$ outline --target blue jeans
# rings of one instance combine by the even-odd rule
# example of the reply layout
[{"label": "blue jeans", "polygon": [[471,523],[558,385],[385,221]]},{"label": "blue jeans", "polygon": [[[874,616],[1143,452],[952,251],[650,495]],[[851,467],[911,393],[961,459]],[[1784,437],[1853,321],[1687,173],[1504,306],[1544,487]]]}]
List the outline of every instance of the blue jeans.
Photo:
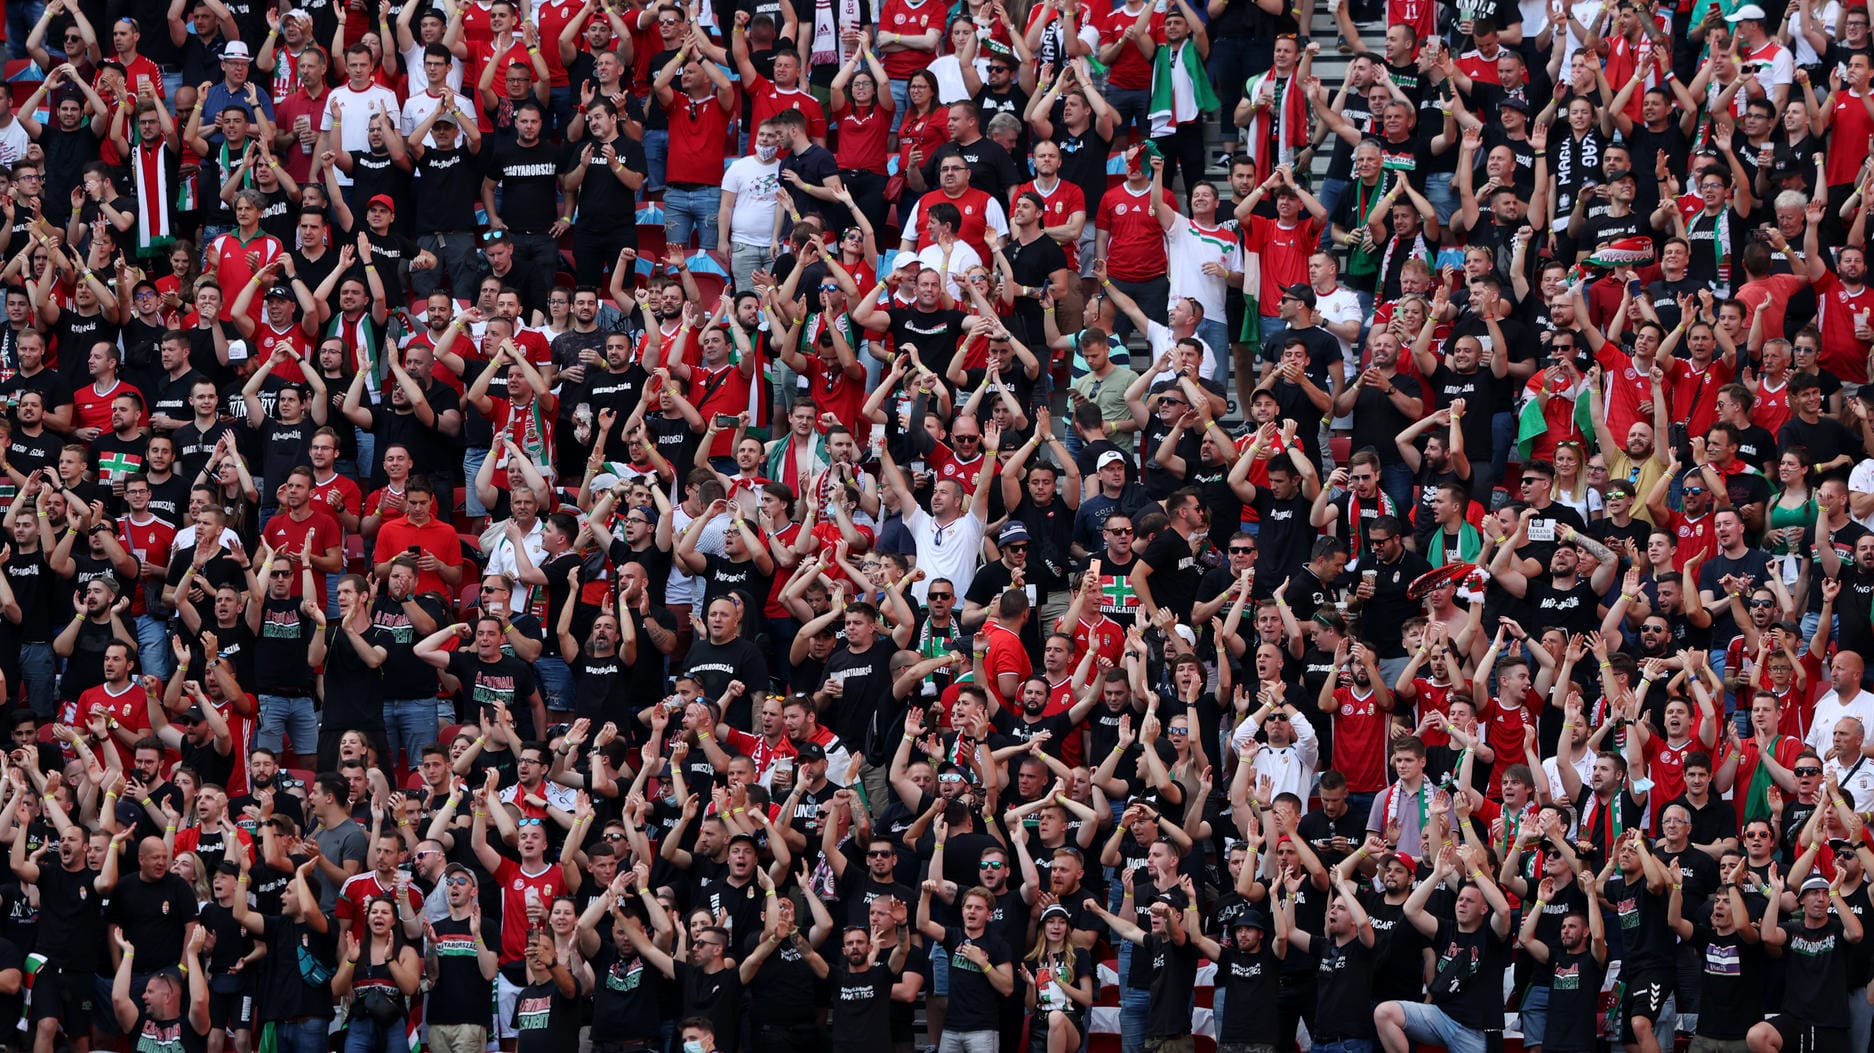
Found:
[{"label": "blue jeans", "polygon": [[173,655],[170,649],[167,619],[146,615],[136,617],[136,632],[139,648],[139,663],[143,672],[167,680],[173,670]]},{"label": "blue jeans", "polygon": [[421,750],[426,746],[436,743],[441,725],[438,715],[438,702],[435,697],[414,699],[387,699],[384,703],[384,719],[390,754],[384,761],[388,765],[396,765],[401,754],[404,769],[415,770],[421,759]]},{"label": "blue jeans", "polygon": [[571,85],[564,87],[550,88],[548,106],[554,129],[563,139],[574,114],[574,97]]},{"label": "blue jeans", "polygon": [[470,446],[465,449],[462,468],[466,485],[465,502],[465,511],[472,520],[489,516],[489,510],[483,505],[478,496],[475,485],[475,479],[489,453],[487,448]]},{"label": "blue jeans", "polygon": [[1532,986],[1527,989],[1520,1011],[1519,1023],[1525,1045],[1540,1046],[1545,1038],[1551,988]]},{"label": "blue jeans", "polygon": [[665,182],[669,140],[668,130],[646,130],[643,135],[642,146],[646,156],[647,168],[646,179],[642,189],[646,193],[661,191],[665,188]]},{"label": "blue jeans", "polygon": [[[1207,315],[1196,327],[1194,335],[1208,346],[1217,359],[1219,369],[1209,378],[1228,388],[1232,359],[1226,321],[1222,318],[1213,318]],[[1245,411],[1247,407],[1238,407],[1238,413]]]},{"label": "blue jeans", "polygon": [[[1492,450],[1487,467],[1476,476],[1473,495],[1487,510],[1491,508],[1490,490],[1506,476],[1510,452],[1515,445],[1517,428],[1515,416],[1507,411],[1493,414],[1491,422]],[[1476,460],[1472,465],[1481,467]]]},{"label": "blue jeans", "polygon": [[909,79],[904,80],[892,80],[888,81],[890,94],[894,104],[893,109],[891,130],[895,135],[899,130],[903,117],[909,107]]},{"label": "blue jeans", "polygon": [[25,685],[26,697],[32,712],[42,718],[49,719],[55,715],[56,701],[54,696],[55,656],[50,642],[21,643],[19,657],[21,676]]},{"label": "blue jeans", "polygon": [[1316,1041],[1311,1048],[1315,1053],[1377,1053],[1377,1045],[1373,1040],[1361,1039],[1345,1039],[1340,1041],[1324,1042]]},{"label": "blue jeans", "polygon": [[1404,462],[1382,463],[1380,477],[1380,486],[1382,491],[1393,499],[1402,509],[1411,507],[1412,471]]},{"label": "blue jeans", "polygon": [[[1328,178],[1322,181],[1321,190],[1318,198],[1330,216],[1334,214],[1339,202],[1352,184],[1348,179]],[[1321,248],[1331,249],[1332,223],[1323,227],[1321,238]],[[1213,61],[1215,53],[1215,45],[1213,41]]]},{"label": "blue jeans", "polygon": [[1404,1032],[1414,1042],[1445,1046],[1450,1053],[1486,1053],[1486,1044],[1483,1032],[1459,1025],[1441,1009],[1430,1004],[1399,1002],[1404,1014]]},{"label": "blue jeans", "polygon": [[[387,1046],[391,1036],[387,1028],[368,1015],[357,1011],[356,1006],[347,1021],[345,1040],[342,1049],[343,1053],[389,1053]],[[397,1038],[401,1041],[402,1035],[398,1033]]]},{"label": "blue jeans", "polygon": [[1456,210],[1459,203],[1456,195],[1452,188],[1453,173],[1431,173],[1427,175],[1426,198],[1433,204],[1442,225]]},{"label": "blue jeans", "polygon": [[947,997],[949,993],[949,975],[950,961],[949,952],[939,943],[933,943],[929,953],[931,965],[931,986],[930,995],[934,997]]},{"label": "blue jeans", "polygon": [[1115,132],[1115,145],[1121,145],[1120,138],[1128,128],[1135,129],[1141,137],[1148,136],[1150,131],[1148,116],[1151,106],[1150,91],[1142,89],[1117,89],[1108,85],[1105,90],[1106,98],[1119,117]]},{"label": "blue jeans", "polygon": [[260,722],[254,738],[254,745],[280,752],[286,739],[292,742],[292,752],[311,756],[318,748],[318,720],[311,698],[261,694],[258,698]]},{"label": "blue jeans", "polygon": [[[570,669],[561,657],[542,655],[533,665],[540,692],[546,709],[550,711],[570,711],[574,705],[573,680]],[[536,734],[545,738],[545,728],[536,729]]]},{"label": "blue jeans", "polygon": [[[1134,955],[1142,952],[1130,941],[1118,941],[1116,966],[1120,980],[1120,1019],[1122,1035],[1122,1053],[1142,1053],[1148,1021],[1150,990],[1131,987],[1126,981],[1130,974],[1130,967]],[[1120,889],[1120,882],[1114,881],[1113,889]]]},{"label": "blue jeans", "polygon": [[1250,76],[1261,72],[1269,66],[1266,62],[1259,66],[1251,65],[1255,58],[1256,42],[1247,38],[1227,36],[1212,36],[1208,64],[1220,103],[1221,131],[1223,138],[1235,149],[1236,127],[1233,117],[1237,103],[1241,100],[1246,82]]},{"label": "blue jeans", "polygon": [[[25,42],[32,28],[43,14],[45,6],[44,0],[14,0],[8,4],[6,23],[7,47],[7,59],[20,60],[28,57]],[[173,92],[169,96],[173,103],[174,96]]]},{"label": "blue jeans", "polygon": [[688,249],[692,233],[696,234],[700,245],[712,251],[717,244],[720,197],[719,185],[692,189],[668,188],[664,194],[665,231],[668,245]]},{"label": "blue jeans", "polygon": [[328,1046],[327,1020],[322,1019],[278,1020],[275,1025],[279,1053],[326,1053]]}]

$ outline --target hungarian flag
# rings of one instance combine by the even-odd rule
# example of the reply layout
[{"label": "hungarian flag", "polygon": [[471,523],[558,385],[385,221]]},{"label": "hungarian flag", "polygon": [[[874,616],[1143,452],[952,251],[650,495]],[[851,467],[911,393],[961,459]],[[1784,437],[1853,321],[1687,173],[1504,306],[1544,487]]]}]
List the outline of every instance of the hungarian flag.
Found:
[{"label": "hungarian flag", "polygon": [[1564,389],[1544,390],[1546,371],[1539,371],[1531,380],[1528,388],[1529,394],[1520,413],[1516,442],[1521,460],[1530,459],[1535,438],[1547,432],[1552,425],[1545,413],[1545,407],[1551,400],[1559,398],[1573,398],[1571,419],[1574,426],[1583,435],[1593,435],[1593,422],[1584,385],[1571,395]]}]

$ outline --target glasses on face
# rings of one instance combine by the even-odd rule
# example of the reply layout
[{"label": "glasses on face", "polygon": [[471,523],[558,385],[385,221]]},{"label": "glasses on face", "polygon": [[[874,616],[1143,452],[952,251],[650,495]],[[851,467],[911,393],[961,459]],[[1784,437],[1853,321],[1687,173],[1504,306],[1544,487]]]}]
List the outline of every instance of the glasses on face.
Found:
[{"label": "glasses on face", "polygon": [[1749,840],[1766,839],[1771,836],[1769,831],[1748,831],[1743,834],[1744,838]]},{"label": "glasses on face", "polygon": [[868,858],[891,858],[895,856],[895,853],[889,849],[883,850],[869,850],[866,854]]},{"label": "glasses on face", "polygon": [[620,832],[610,832],[603,835],[604,840],[611,842],[623,841],[626,835]]},{"label": "glasses on face", "polygon": [[471,883],[471,879],[466,876],[458,875],[445,879],[448,886],[453,887],[466,887]]},{"label": "glasses on face", "polygon": [[985,860],[979,862],[979,869],[985,870],[996,871],[1003,869],[1004,865],[1003,861]]},{"label": "glasses on face", "polygon": [[1003,550],[1009,552],[1024,552],[1028,550],[1029,544],[1025,543],[1012,543],[1002,546]]},{"label": "glasses on face", "polygon": [[1687,496],[1692,496],[1701,495],[1707,492],[1705,488],[1701,487],[1688,487],[1683,488],[1682,493]]},{"label": "glasses on face", "polygon": [[1130,536],[1133,532],[1132,528],[1128,527],[1109,527],[1104,528],[1104,532],[1116,536]]},{"label": "glasses on face", "polygon": [[1770,608],[1775,606],[1775,601],[1770,599],[1753,599],[1748,602],[1749,607],[1756,609]]},{"label": "glasses on face", "polygon": [[1823,772],[1820,767],[1804,766],[1793,769],[1794,774],[1799,777],[1817,777],[1821,776]]},{"label": "glasses on face", "polygon": [[957,434],[952,437],[957,442],[976,442],[980,441],[980,436],[973,434]]},{"label": "glasses on face", "polygon": [[945,600],[950,600],[954,598],[952,593],[946,592],[930,592],[927,597],[930,601]]},{"label": "glasses on face", "polygon": [[1256,555],[1256,549],[1252,547],[1233,547],[1228,549],[1229,555]]},{"label": "glasses on face", "polygon": [[290,570],[279,570],[277,571],[270,571],[269,576],[272,578],[289,578],[291,573]]},{"label": "glasses on face", "polygon": [[960,783],[964,780],[961,775],[956,773],[945,773],[939,776],[939,781],[943,783]]},{"label": "glasses on face", "polygon": [[1166,729],[1166,733],[1174,737],[1185,737],[1190,733],[1188,728],[1174,726]]}]

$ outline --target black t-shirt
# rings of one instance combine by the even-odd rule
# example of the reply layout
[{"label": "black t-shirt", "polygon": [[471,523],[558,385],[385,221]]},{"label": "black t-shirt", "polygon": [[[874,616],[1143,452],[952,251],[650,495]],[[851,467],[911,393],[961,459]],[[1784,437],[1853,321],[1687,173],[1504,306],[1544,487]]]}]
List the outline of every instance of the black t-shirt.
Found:
[{"label": "black t-shirt", "polygon": [[[350,634],[336,624],[328,624],[325,630],[327,655],[323,669],[325,710],[322,719],[324,726],[372,731],[383,729],[383,674],[381,669],[367,665]],[[380,646],[383,633],[373,625],[356,636],[365,647]]]},{"label": "black t-shirt", "polygon": [[[649,170],[644,152],[638,140],[619,133],[608,145],[588,140],[594,152],[579,190],[578,220],[581,225],[597,224],[596,229],[636,233],[636,192],[624,184],[617,172],[605,163],[602,146],[610,145],[625,169],[643,176]],[[587,143],[568,144],[562,170],[570,170],[577,166]]]},{"label": "black t-shirt", "polygon": [[836,966],[829,1019],[831,1033],[838,1036],[842,1048],[883,1050],[892,1047],[892,1015],[891,990],[897,979],[883,960],[862,971],[856,973],[842,958]]},{"label": "black t-shirt", "polygon": [[[745,717],[750,710],[752,694],[765,689],[768,679],[768,668],[765,654],[761,648],[747,638],[735,637],[718,645],[705,637],[695,640],[688,653],[685,673],[697,678],[706,699],[720,698],[731,680],[740,680],[746,688],[739,711],[733,706],[731,711]],[[753,730],[751,725],[733,725],[745,730]]]},{"label": "black t-shirt", "polygon": [[165,874],[159,881],[149,882],[136,875],[120,880],[113,891],[106,919],[123,929],[126,937],[139,952],[139,967],[153,970],[180,963],[186,925],[197,916],[197,904],[193,890],[185,880],[174,874]]},{"label": "black t-shirt", "polygon": [[[1068,267],[1065,251],[1050,237],[1043,234],[1026,243],[1011,238],[1004,250],[1017,284],[1039,288],[1047,286],[1053,273]],[[1042,303],[1038,298],[1016,297],[1013,313],[1020,326],[1017,334],[1029,348],[1044,347],[1045,329]]]},{"label": "black t-shirt", "polygon": [[506,655],[494,663],[485,663],[473,652],[458,651],[451,654],[447,671],[461,682],[468,698],[477,709],[485,709],[497,702],[506,705],[514,716],[517,730],[524,739],[533,738],[537,729],[532,729],[532,710],[528,702],[537,688],[531,665]]},{"label": "black t-shirt", "polygon": [[1787,938],[1782,957],[1785,971],[1785,986],[1782,1009],[1800,1023],[1819,1027],[1848,1028],[1850,1020],[1844,992],[1849,991],[1848,978],[1854,948],[1845,938],[1841,919],[1831,914],[1820,927],[1809,927],[1805,918],[1781,921],[1780,925]]},{"label": "black t-shirt", "polygon": [[1474,932],[1463,932],[1452,919],[1441,919],[1438,931],[1432,942],[1438,957],[1439,974],[1448,969],[1468,970],[1468,977],[1455,994],[1441,995],[1437,983],[1433,987],[1433,1001],[1460,1025],[1480,1029],[1501,1027],[1502,999],[1501,977],[1509,962],[1510,934],[1498,935],[1492,927],[1492,916],[1487,914]]},{"label": "black t-shirt", "polygon": [[1720,934],[1707,922],[1694,922],[1695,939],[1701,947],[1702,968],[1697,1035],[1727,1041],[1742,1041],[1752,1026],[1763,1019],[1763,994],[1767,961],[1757,941],[1745,942],[1735,930],[1729,934]]},{"label": "black t-shirt", "polygon": [[492,981],[483,978],[469,919],[444,918],[431,924],[435,934],[434,951],[438,964],[438,974],[425,1007],[429,1025],[486,1024],[492,992]]},{"label": "black t-shirt", "polygon": [[[1348,1038],[1371,1039],[1374,1035],[1371,996],[1374,978],[1375,951],[1356,937],[1339,944],[1331,937],[1314,937],[1313,944],[1316,952],[1317,1028],[1310,1029],[1320,1042]],[[1290,952],[1289,959],[1300,959],[1304,965],[1307,957]]]},{"label": "black t-shirt", "polygon": [[256,689],[258,693],[291,697],[306,697],[310,695],[311,671],[307,663],[307,653],[313,630],[311,620],[300,609],[300,599],[292,597],[281,599],[267,597],[262,600],[260,628],[255,641],[256,663]]},{"label": "black t-shirt", "polygon": [[1624,967],[1637,975],[1649,975],[1654,972],[1672,968],[1674,937],[1666,923],[1667,897],[1649,892],[1643,878],[1631,885],[1623,874],[1615,873],[1606,885],[1605,899],[1614,909],[1620,927]]},{"label": "black t-shirt", "polygon": [[448,150],[429,146],[415,165],[411,230],[419,234],[471,231],[475,227],[474,212],[479,196],[482,172],[474,155],[462,147]]},{"label": "black t-shirt", "polygon": [[1147,1035],[1151,1037],[1174,1037],[1191,1034],[1190,997],[1194,986],[1200,956],[1194,942],[1188,938],[1180,945],[1169,937],[1152,934],[1140,950],[1151,959],[1153,971],[1147,1019]]},{"label": "black t-shirt", "polygon": [[1563,951],[1559,942],[1549,942],[1553,978],[1550,988],[1548,1028],[1542,1048],[1562,1053],[1588,1053],[1598,1047],[1596,1020],[1605,968],[1588,950],[1572,953]]},{"label": "black t-shirt", "polygon": [[897,647],[881,634],[866,651],[855,653],[849,645],[836,648],[827,658],[823,674],[827,682],[840,681],[842,694],[832,702],[831,711],[822,717],[843,742],[870,755],[884,730],[878,724],[901,711],[891,694],[892,679],[889,663]]},{"label": "black t-shirt", "polygon": [[1154,571],[1146,580],[1157,606],[1180,612],[1189,612],[1195,604],[1197,588],[1203,572],[1192,550],[1191,543],[1175,530],[1167,529],[1157,535],[1138,558]]},{"label": "black t-shirt", "polygon": [[518,1053],[563,1053],[567,1049],[576,1047],[581,1015],[581,1004],[576,992],[574,997],[567,997],[555,982],[550,981],[521,988],[515,1000],[513,1023],[518,1033],[516,1041]]},{"label": "black t-shirt", "polygon": [[1220,1043],[1277,1045],[1279,1030],[1276,1009],[1279,963],[1273,952],[1271,934],[1264,931],[1262,941],[1254,952],[1237,948],[1232,933],[1224,932],[1223,954],[1217,964],[1216,984],[1228,994],[1219,1037]]},{"label": "black t-shirt", "polygon": [[920,360],[927,368],[941,375],[945,373],[960,341],[966,316],[963,312],[955,310],[922,311],[915,307],[893,306],[889,312],[891,320],[890,331],[895,346],[901,351],[908,343],[916,348]]},{"label": "black t-shirt", "polygon": [[558,218],[558,174],[560,169],[556,148],[542,140],[527,147],[512,139],[496,139],[490,144],[484,144],[484,153],[487,159],[484,175],[498,183],[501,191],[501,218],[511,232],[518,234],[544,234]]},{"label": "black t-shirt", "polygon": [[702,1015],[713,1020],[717,1049],[739,1049],[739,1030],[742,1007],[742,987],[736,967],[726,967],[714,973],[707,973],[685,962],[676,962],[675,967],[675,980],[682,992],[681,1012],[683,1016]]},{"label": "black t-shirt", "polygon": [[1008,945],[991,930],[976,938],[969,937],[962,928],[952,926],[945,929],[942,945],[950,956],[950,1000],[946,1026],[960,1032],[993,1030],[999,1027],[1001,996],[990,984],[983,969],[960,953],[963,946],[973,945],[981,947],[991,968],[1010,964],[1011,957]]},{"label": "black t-shirt", "polygon": [[[37,927],[35,951],[58,963],[74,974],[82,976],[96,971],[104,960],[101,953],[105,940],[104,901],[94,886],[100,872],[87,866],[75,871],[64,870],[53,848],[42,858],[37,885],[40,904],[40,923]],[[128,882],[120,881],[119,888],[141,882],[133,876]],[[193,915],[193,899],[189,908]]]},{"label": "black t-shirt", "polygon": [[[622,951],[609,939],[604,939],[592,962],[595,980],[592,1009],[592,1038],[595,1043],[634,1039],[649,1040],[658,1035],[663,1021],[668,1016],[669,982],[660,971],[634,952]],[[485,1017],[485,998],[481,1008]]]},{"label": "black t-shirt", "polygon": [[944,159],[953,156],[960,156],[969,167],[969,185],[989,195],[999,203],[1007,200],[1009,189],[1020,184],[1022,179],[1007,151],[985,135],[966,146],[954,141],[946,143],[933,152],[924,164],[923,173],[926,184],[935,188],[938,184],[937,174]]}]

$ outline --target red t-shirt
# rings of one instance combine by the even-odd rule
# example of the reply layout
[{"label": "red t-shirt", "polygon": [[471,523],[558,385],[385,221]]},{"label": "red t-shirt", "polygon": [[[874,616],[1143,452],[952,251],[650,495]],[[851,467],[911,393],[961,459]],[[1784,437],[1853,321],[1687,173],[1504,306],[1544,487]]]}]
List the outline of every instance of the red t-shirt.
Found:
[{"label": "red t-shirt", "polygon": [[271,375],[286,383],[304,383],[304,373],[300,363],[312,354],[313,344],[298,323],[292,323],[284,330],[276,330],[269,321],[261,321],[255,329],[253,358],[258,362],[269,361],[275,348],[283,346],[292,350],[300,356],[300,361],[288,360],[275,364]]},{"label": "red t-shirt", "polygon": [[1389,0],[1387,8],[1387,20],[1389,25],[1405,24],[1414,27],[1418,40],[1423,40],[1435,33],[1436,5],[1430,0]]},{"label": "red t-shirt", "polygon": [[311,500],[336,518],[335,510],[341,507],[352,515],[360,515],[363,495],[357,483],[348,477],[335,472],[332,478],[322,482],[315,482],[311,490]]},{"label": "red t-shirt", "polygon": [[[145,523],[137,523],[127,515],[118,521],[119,540],[126,551],[141,561],[147,561],[159,567],[167,566],[176,532],[175,527],[154,515]],[[143,587],[131,589],[131,605],[129,614],[142,615],[148,613]]]},{"label": "red t-shirt", "polygon": [[[377,535],[372,562],[385,562],[413,547],[433,555],[444,565],[454,567],[462,565],[461,546],[453,526],[433,518],[422,527],[415,526],[405,517],[400,516],[382,524]],[[416,592],[433,592],[448,596],[456,591],[435,572],[419,569]]]},{"label": "red t-shirt", "polygon": [[1649,795],[1649,806],[1655,829],[1664,806],[1685,793],[1684,761],[1693,752],[1703,752],[1709,756],[1715,752],[1716,742],[1703,742],[1694,736],[1678,747],[1670,746],[1663,736],[1655,735],[1648,738],[1643,750],[1647,763],[1647,775],[1655,785]]},{"label": "red t-shirt", "polygon": [[666,108],[670,143],[667,167],[667,180],[671,185],[686,183],[719,187],[724,173],[725,139],[732,113],[713,92],[702,100],[694,99],[678,90]]},{"label": "red t-shirt", "polygon": [[1755,397],[1749,416],[1751,423],[1767,430],[1773,435],[1779,434],[1782,427],[1791,417],[1788,386],[1788,378],[1773,388],[1767,379],[1760,375],[1754,391]]},{"label": "red t-shirt", "polygon": [[[1416,710],[1420,720],[1432,712],[1447,714],[1450,696],[1454,684],[1438,684],[1425,677],[1415,677],[1412,683],[1416,692]],[[1426,747],[1445,745],[1450,741],[1446,732],[1434,729],[1427,729],[1419,734]]]},{"label": "red t-shirt", "polygon": [[[382,898],[392,898],[395,893],[395,885],[386,887],[374,870],[352,875],[341,888],[336,902],[335,917],[341,920],[354,923],[359,921],[363,909],[368,900]],[[405,890],[405,896],[412,913],[421,913],[422,901],[413,884]]]},{"label": "red t-shirt", "polygon": [[[76,702],[61,707],[59,723],[82,727],[93,712],[102,712],[115,719],[118,724],[135,733],[147,733],[150,728],[147,706],[147,695],[141,685],[132,679],[121,692],[113,693],[107,684],[98,684],[83,691]],[[118,754],[127,772],[132,768],[132,752],[113,736],[111,744]]]},{"label": "red t-shirt", "polygon": [[[536,23],[539,31],[540,48],[549,72],[549,87],[562,88],[569,86],[568,72],[561,61],[558,43],[565,28],[583,6],[581,0],[538,0],[533,9]],[[603,18],[603,12],[595,12],[593,17]],[[583,31],[579,45],[584,47]]]},{"label": "red t-shirt", "polygon": [[980,453],[966,461],[944,442],[940,440],[926,459],[928,469],[934,473],[937,479],[952,479],[960,485],[966,494],[973,496],[983,465],[984,454]]},{"label": "red t-shirt", "polygon": [[1074,642],[1073,663],[1075,667],[1089,650],[1093,650],[1098,657],[1106,657],[1117,667],[1124,646],[1126,630],[1102,612],[1096,612],[1096,619],[1090,622],[1083,617],[1076,622],[1071,633]]},{"label": "red t-shirt", "polygon": [[[1096,222],[1097,228],[1109,233],[1107,260],[1108,275],[1116,281],[1143,282],[1162,277],[1168,273],[1168,258],[1164,230],[1154,213],[1147,196],[1149,189],[1135,192],[1124,182],[1103,194]],[[1161,189],[1165,202],[1175,210],[1177,206],[1171,191]]]},{"label": "red t-shirt", "polygon": [[[1035,181],[1019,186],[1010,200],[1032,191],[1043,199],[1042,226],[1047,227],[1064,225],[1075,212],[1085,214],[1086,208],[1084,193],[1078,185],[1066,179],[1058,179],[1055,188],[1050,192],[1043,192]],[[1070,269],[1078,270],[1078,242],[1060,244]]]},{"label": "red t-shirt", "polygon": [[1493,799],[1501,799],[1501,774],[1513,761],[1505,763],[1503,757],[1520,758],[1523,754],[1524,728],[1536,725],[1537,714],[1532,705],[1540,705],[1540,697],[1534,691],[1525,693],[1524,704],[1513,707],[1494,697],[1479,715],[1480,724],[1484,729],[1484,738],[1498,757],[1498,763],[1493,766],[1486,795]]},{"label": "red t-shirt", "polygon": [[816,354],[810,354],[805,357],[807,368],[805,375],[808,380],[811,400],[817,411],[834,413],[839,420],[849,423],[856,440],[862,444],[870,439],[871,422],[859,413],[868,393],[863,374],[857,380],[848,375],[837,358],[829,361]]},{"label": "red t-shirt", "polygon": [[1867,383],[1867,346],[1855,337],[1856,317],[1874,315],[1874,287],[1864,284],[1859,291],[1850,292],[1833,272],[1826,272],[1812,284],[1818,298],[1818,326],[1821,338],[1818,365],[1846,384]]},{"label": "red t-shirt", "polygon": [[[246,241],[242,241],[237,230],[231,230],[216,237],[208,246],[216,255],[215,280],[221,289],[234,291],[234,295],[225,295],[219,319],[226,322],[232,319],[232,307],[240,289],[252,280],[257,270],[285,254],[285,247],[279,240],[263,232]],[[258,295],[250,304],[249,317],[260,323],[264,303]],[[250,252],[257,253],[257,263],[251,266],[246,256]]]},{"label": "red t-shirt", "polygon": [[1244,233],[1249,250],[1259,253],[1261,261],[1260,311],[1267,315],[1275,310],[1284,287],[1296,284],[1311,285],[1308,265],[1309,258],[1319,247],[1322,222],[1306,215],[1299,224],[1285,228],[1276,219],[1253,215],[1250,229]]},{"label": "red t-shirt", "polygon": [[[111,433],[111,402],[120,395],[131,393],[141,395],[136,388],[119,378],[101,393],[97,391],[95,383],[85,383],[78,385],[72,394],[74,428],[96,428],[103,433]],[[147,399],[141,419],[147,424]],[[88,354],[88,347],[80,354]]]},{"label": "red t-shirt", "polygon": [[989,641],[984,661],[984,668],[988,679],[985,688],[1000,694],[998,683],[1002,673],[1015,673],[1021,681],[1032,676],[1032,666],[1019,634],[991,622],[983,630]]},{"label": "red t-shirt", "polygon": [[836,161],[841,170],[861,170],[883,175],[887,173],[888,143],[892,112],[883,105],[874,105],[862,113],[848,102],[834,108],[834,118],[838,131]]},{"label": "red t-shirt", "polygon": [[1632,357],[1612,343],[1604,343],[1595,355],[1596,362],[1601,366],[1608,381],[1606,413],[1608,427],[1616,442],[1624,442],[1631,425],[1636,422],[1652,423],[1650,416],[1641,414],[1639,406],[1653,398],[1650,377],[1635,367]]},{"label": "red t-shirt", "polygon": [[[1128,42],[1113,59],[1108,77],[1109,87],[1127,90],[1150,90],[1154,60],[1144,57],[1136,43]],[[1094,17],[1102,47],[1121,39],[1147,10],[1128,11],[1122,3],[1102,17]],[[1165,12],[1153,11],[1150,16],[1150,33],[1158,48],[1166,45],[1164,26]]]},{"label": "red t-shirt", "polygon": [[1831,113],[1829,142],[1825,152],[1824,177],[1830,187],[1853,184],[1856,180],[1861,166],[1868,156],[1867,142],[1874,133],[1874,118],[1867,113],[1864,95],[1856,95],[1844,86],[1830,96]]},{"label": "red t-shirt", "polygon": [[1674,569],[1683,570],[1684,564],[1696,554],[1701,554],[1707,558],[1717,550],[1712,515],[1708,513],[1695,519],[1677,511],[1671,512],[1666,528],[1673,532],[1677,545],[1673,559]]},{"label": "red t-shirt", "polygon": [[[752,103],[752,116],[748,125],[756,127],[776,114],[789,110],[800,110],[807,118],[809,136],[821,141],[827,139],[828,123],[824,107],[809,91],[799,88],[783,89],[759,75],[753,83],[745,86],[745,90]],[[751,135],[747,154],[754,155],[758,141]]]},{"label": "red t-shirt", "polygon": [[1333,695],[1339,707],[1333,715],[1333,768],[1346,776],[1349,791],[1355,793],[1377,793],[1387,787],[1386,742],[1391,713],[1376,706],[1377,693],[1370,688],[1365,695],[1356,695],[1353,686],[1337,686]]},{"label": "red t-shirt", "polygon": [[[264,540],[278,553],[296,553],[301,551],[307,537],[312,536],[314,556],[321,555],[335,547],[342,547],[343,533],[337,521],[321,507],[308,503],[309,513],[302,522],[284,510],[272,516],[263,532]],[[293,574],[288,579],[291,596],[302,596],[304,574]],[[325,594],[324,573],[314,569],[312,575],[317,597],[322,599]]]},{"label": "red t-shirt", "polygon": [[504,858],[494,877],[502,899],[503,917],[499,958],[503,964],[521,961],[525,955],[531,922],[528,915],[526,894],[529,889],[535,890],[538,900],[549,907],[555,897],[568,894],[561,867],[553,862],[543,862],[542,871],[529,875],[516,860]]},{"label": "red t-shirt", "polygon": [[[890,43],[883,37],[886,33],[905,36],[919,36],[934,28],[941,30],[947,25],[948,7],[937,0],[888,0],[879,16],[879,43]],[[934,52],[915,49],[897,49],[880,55],[888,79],[907,80],[913,73],[928,66],[935,56]]]}]

